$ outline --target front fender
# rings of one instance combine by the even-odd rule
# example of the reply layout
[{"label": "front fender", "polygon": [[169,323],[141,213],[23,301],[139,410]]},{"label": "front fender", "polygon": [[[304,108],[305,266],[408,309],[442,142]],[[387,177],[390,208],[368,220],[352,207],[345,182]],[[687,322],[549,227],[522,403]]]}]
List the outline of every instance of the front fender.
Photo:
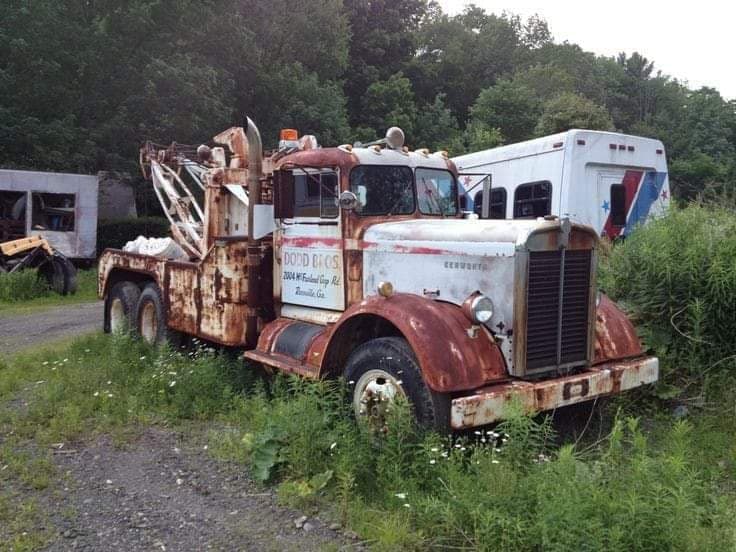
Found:
[{"label": "front fender", "polygon": [[605,295],[601,294],[601,299],[596,310],[596,335],[594,365],[613,360],[627,359],[643,355],[643,353],[639,338],[633,325],[624,312],[610,299]]},{"label": "front fender", "polygon": [[361,315],[378,316],[389,322],[398,329],[409,344],[417,357],[425,381],[430,388],[438,392],[454,392],[475,389],[493,381],[497,381],[507,378],[506,367],[501,353],[488,330],[482,326],[470,332],[472,324],[456,305],[424,298],[413,294],[397,293],[390,297],[372,296],[350,307],[338,321],[332,333],[332,339],[343,339],[341,330],[352,320]]}]

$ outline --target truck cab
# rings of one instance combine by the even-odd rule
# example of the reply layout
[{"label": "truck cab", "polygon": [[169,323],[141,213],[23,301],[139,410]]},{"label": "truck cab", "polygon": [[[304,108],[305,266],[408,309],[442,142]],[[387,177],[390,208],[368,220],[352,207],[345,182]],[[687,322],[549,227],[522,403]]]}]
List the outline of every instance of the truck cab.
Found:
[{"label": "truck cab", "polygon": [[[633,326],[614,304],[596,291],[597,231],[562,216],[513,221],[468,219],[462,214],[457,169],[445,152],[408,151],[399,128],[390,129],[385,139],[369,146],[316,147],[316,140],[289,140],[276,152],[263,157],[256,126],[249,120],[242,140],[227,140],[231,160],[227,166],[219,154],[208,158],[206,196],[201,243],[189,261],[162,259],[108,249],[100,260],[100,295],[106,299],[106,330],[128,325],[152,342],[163,342],[175,331],[241,349],[245,358],[274,369],[311,378],[344,378],[349,384],[355,415],[385,431],[386,409],[400,395],[408,399],[420,423],[446,431],[480,426],[504,419],[513,401],[530,413],[590,400],[656,381],[659,361],[643,352]],[[227,203],[247,192],[246,235],[226,235],[234,225]],[[166,157],[158,154],[149,161],[155,164]]]}]

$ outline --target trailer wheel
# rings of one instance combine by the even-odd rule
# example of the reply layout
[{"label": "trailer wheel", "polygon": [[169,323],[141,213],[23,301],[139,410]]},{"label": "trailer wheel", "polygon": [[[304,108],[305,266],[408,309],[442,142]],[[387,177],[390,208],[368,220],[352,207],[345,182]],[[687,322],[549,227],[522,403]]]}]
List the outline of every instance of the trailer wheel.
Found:
[{"label": "trailer wheel", "polygon": [[105,302],[104,323],[104,331],[107,333],[115,333],[128,331],[134,327],[136,309],[139,297],[141,293],[137,285],[128,281],[125,281],[116,283],[107,295]]},{"label": "trailer wheel", "polygon": [[75,294],[78,288],[77,279],[77,272],[76,268],[70,260],[63,256],[59,255],[58,258],[64,273],[64,295],[70,295]]},{"label": "trailer wheel", "polygon": [[64,264],[59,257],[53,256],[49,257],[39,266],[38,271],[39,278],[45,279],[50,289],[56,293],[62,295],[66,295],[66,280]]},{"label": "trailer wheel", "polygon": [[353,410],[357,419],[366,421],[372,430],[384,433],[390,429],[387,424],[387,410],[398,397],[403,396],[408,400],[419,425],[445,433],[449,432],[450,401],[448,396],[432,391],[424,382],[418,362],[406,339],[394,337],[375,338],[363,344],[350,355],[345,370],[345,376],[350,387]]},{"label": "trailer wheel", "polygon": [[136,310],[136,328],[140,336],[149,344],[158,345],[170,344],[174,347],[178,346],[182,340],[182,333],[169,329],[167,325],[167,316],[160,288],[155,283],[149,283],[145,287],[139,297]]}]

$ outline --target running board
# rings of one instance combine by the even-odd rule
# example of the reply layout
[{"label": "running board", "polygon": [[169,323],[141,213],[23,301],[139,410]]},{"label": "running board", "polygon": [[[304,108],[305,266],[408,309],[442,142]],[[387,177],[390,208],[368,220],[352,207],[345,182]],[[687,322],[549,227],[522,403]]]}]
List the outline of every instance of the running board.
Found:
[{"label": "running board", "polygon": [[296,374],[301,376],[315,379],[319,377],[319,370],[317,367],[304,364],[287,355],[276,353],[265,353],[256,349],[257,350],[246,351],[243,356],[247,359],[283,372]]},{"label": "running board", "polygon": [[[256,349],[245,352],[244,357],[248,359],[284,372],[293,373],[306,377],[318,378],[320,374],[320,367],[325,339],[320,339],[330,330],[325,326],[282,317],[270,323],[262,333],[259,339]],[[309,363],[310,358],[313,362]]]}]

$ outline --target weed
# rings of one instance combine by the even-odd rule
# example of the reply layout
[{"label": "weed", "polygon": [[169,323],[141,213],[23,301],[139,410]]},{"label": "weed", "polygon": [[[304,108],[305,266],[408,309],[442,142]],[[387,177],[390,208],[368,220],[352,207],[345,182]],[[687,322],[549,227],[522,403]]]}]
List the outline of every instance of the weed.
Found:
[{"label": "weed", "polygon": [[[249,368],[228,356],[200,350],[185,354],[150,347],[123,336],[98,336],[82,339],[63,352],[20,356],[0,369],[0,400],[7,402],[20,394],[28,404],[3,418],[16,434],[44,443],[74,439],[94,431],[120,431],[140,423],[209,420],[208,446],[214,455],[248,464],[255,478],[278,485],[279,498],[284,503],[309,510],[331,508],[334,516],[355,530],[377,550],[444,548],[476,550],[548,550],[727,549],[735,545],[733,528],[736,466],[736,416],[720,412],[674,423],[660,415],[647,421],[648,437],[637,418],[618,415],[609,436],[583,450],[571,445],[555,448],[549,422],[516,414],[502,425],[451,439],[415,428],[408,405],[399,401],[389,412],[389,431],[382,439],[352,419],[344,386],[339,382],[311,382],[280,375],[267,382],[248,376]],[[27,484],[44,486],[30,477]],[[13,468],[19,479],[24,471]]]}]

